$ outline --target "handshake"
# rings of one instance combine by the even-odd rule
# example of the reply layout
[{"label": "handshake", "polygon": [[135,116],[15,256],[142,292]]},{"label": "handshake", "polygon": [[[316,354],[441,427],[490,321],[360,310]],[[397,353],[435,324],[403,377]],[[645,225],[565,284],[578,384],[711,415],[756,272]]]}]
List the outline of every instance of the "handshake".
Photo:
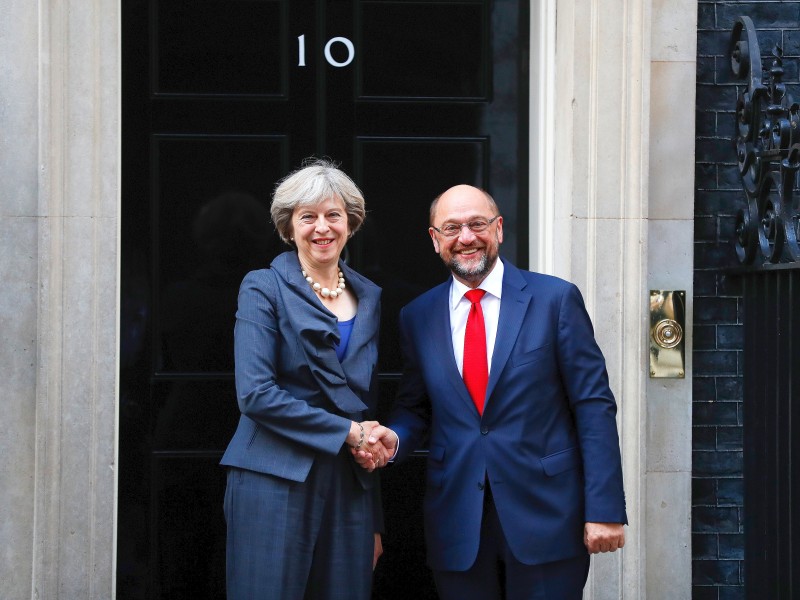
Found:
[{"label": "handshake", "polygon": [[361,423],[351,422],[351,427],[346,442],[357,464],[371,472],[376,468],[385,467],[389,460],[393,458],[398,448],[399,439],[396,433],[375,421],[365,421]]}]

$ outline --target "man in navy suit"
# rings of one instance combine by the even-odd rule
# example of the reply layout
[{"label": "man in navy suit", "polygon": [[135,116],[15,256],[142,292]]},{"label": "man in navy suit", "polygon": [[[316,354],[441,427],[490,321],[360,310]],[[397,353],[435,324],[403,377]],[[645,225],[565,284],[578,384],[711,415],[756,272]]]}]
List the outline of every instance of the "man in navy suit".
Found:
[{"label": "man in navy suit", "polygon": [[400,335],[405,364],[401,386],[387,428],[376,428],[370,441],[381,440],[387,451],[374,459],[362,452],[362,461],[370,467],[381,466],[391,454],[399,462],[429,434],[426,498],[424,503],[427,556],[441,599],[461,600],[506,598],[557,600],[581,598],[589,567],[590,553],[615,551],[623,546],[626,515],[614,396],[610,390],[604,358],[595,340],[592,325],[577,287],[561,279],[521,270],[497,256],[503,239],[503,220],[493,199],[487,192],[464,184],[445,191],[431,206],[429,231],[434,248],[453,274],[449,280],[415,299],[400,312]]}]

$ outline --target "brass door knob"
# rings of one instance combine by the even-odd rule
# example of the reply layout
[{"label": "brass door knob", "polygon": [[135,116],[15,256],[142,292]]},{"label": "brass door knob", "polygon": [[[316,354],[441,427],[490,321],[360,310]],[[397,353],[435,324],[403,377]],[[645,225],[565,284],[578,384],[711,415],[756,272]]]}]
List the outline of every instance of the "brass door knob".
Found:
[{"label": "brass door knob", "polygon": [[662,319],[653,327],[652,334],[654,340],[657,345],[662,348],[673,348],[679,344],[683,338],[683,330],[679,323],[672,319]]}]

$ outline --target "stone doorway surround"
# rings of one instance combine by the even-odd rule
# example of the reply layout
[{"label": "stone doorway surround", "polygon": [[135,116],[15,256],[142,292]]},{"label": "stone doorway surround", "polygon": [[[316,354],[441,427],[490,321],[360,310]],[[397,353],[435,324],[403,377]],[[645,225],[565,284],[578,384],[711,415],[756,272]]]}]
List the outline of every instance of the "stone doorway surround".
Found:
[{"label": "stone doorway surround", "polygon": [[[0,195],[0,277],[0,319],[4,340],[0,348],[0,393],[4,401],[0,449],[4,458],[0,469],[0,536],[7,546],[0,567],[5,594],[15,598],[113,598],[115,586],[116,458],[118,400],[120,145],[120,0],[0,0],[0,55],[5,59],[0,74]],[[690,598],[691,364],[683,381],[647,379],[647,295],[649,289],[686,289],[691,311],[696,3],[683,0],[544,0],[533,3],[531,63],[531,268],[567,277],[579,284],[594,320],[618,400],[630,524],[625,551],[595,559],[586,598]]]},{"label": "stone doorway surround", "polygon": [[[531,72],[531,269],[554,273],[575,282],[583,293],[605,356],[619,407],[618,414],[629,521],[624,552],[595,557],[584,597],[588,600],[656,598],[687,599],[691,597],[691,320],[693,268],[694,138],[697,4],[689,0],[543,0],[532,20]],[[687,296],[686,379],[650,379],[648,373],[649,289],[686,290]]]}]

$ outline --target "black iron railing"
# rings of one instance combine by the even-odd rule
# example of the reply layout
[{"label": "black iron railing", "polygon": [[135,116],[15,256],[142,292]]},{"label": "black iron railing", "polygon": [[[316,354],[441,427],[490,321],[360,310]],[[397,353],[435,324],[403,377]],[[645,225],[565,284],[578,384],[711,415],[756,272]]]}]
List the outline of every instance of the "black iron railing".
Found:
[{"label": "black iron railing", "polygon": [[742,277],[744,338],[742,374],[743,380],[745,585],[747,597],[780,600],[800,599],[800,245],[800,212],[796,193],[800,154],[800,107],[788,94],[784,80],[782,48],[773,48],[768,69],[763,68],[753,20],[743,16],[734,23],[730,44],[731,65],[734,75],[747,84],[737,93],[734,144],[746,204],[737,214],[735,245],[742,267],[736,271]]},{"label": "black iron railing", "polygon": [[753,273],[744,277],[744,329],[743,402],[745,583],[747,598],[768,598],[774,600],[800,599],[800,309],[800,269],[778,269]]},{"label": "black iron railing", "polygon": [[763,68],[755,27],[749,17],[743,16],[738,18],[733,28],[729,48],[733,74],[747,85],[738,90],[736,106],[736,125],[733,140],[742,184],[746,198],[746,205],[737,214],[735,246],[740,262],[746,265],[759,265],[765,263],[800,262],[800,210],[794,196],[798,169],[800,165],[800,105],[792,100],[783,81],[783,51],[778,45],[773,49],[770,68]]}]

